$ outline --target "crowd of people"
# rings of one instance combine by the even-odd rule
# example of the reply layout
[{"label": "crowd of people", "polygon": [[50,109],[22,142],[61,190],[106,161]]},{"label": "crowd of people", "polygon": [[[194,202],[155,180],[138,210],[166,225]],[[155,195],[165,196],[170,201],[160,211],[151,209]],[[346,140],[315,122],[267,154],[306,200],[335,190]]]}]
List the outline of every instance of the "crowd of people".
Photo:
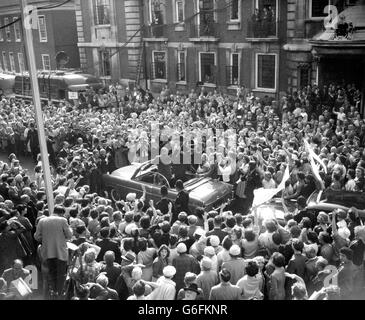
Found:
[{"label": "crowd of people", "polygon": [[[0,298],[5,299],[18,299],[13,281],[29,277],[29,272],[24,266],[35,265],[39,273],[40,291],[44,298],[65,299],[184,300],[265,299],[271,300],[298,299],[345,299],[358,297],[363,287],[365,232],[360,208],[337,209],[332,212],[321,212],[316,216],[305,208],[308,197],[316,190],[364,191],[365,150],[365,123],[359,112],[361,93],[353,84],[339,85],[330,83],[327,87],[308,86],[297,92],[288,92],[279,102],[268,97],[260,98],[242,87],[234,98],[216,91],[192,90],[189,94],[171,93],[167,87],[156,97],[140,88],[130,91],[118,85],[107,88],[105,92],[89,93],[82,98],[77,108],[66,102],[44,106],[44,119],[55,203],[53,213],[48,209],[33,106],[23,102],[2,97],[0,104],[0,147],[8,156],[8,161],[0,162]],[[168,199],[168,188],[161,185],[161,200],[154,204],[146,195],[128,194],[124,200],[113,201],[104,186],[102,175],[146,158],[155,161],[159,171],[179,190],[175,202]],[[189,208],[189,193],[184,189],[185,169],[233,184],[234,198],[217,209]],[[291,173],[279,195],[286,211],[284,219],[260,219],[252,205],[257,188],[274,189],[283,181],[287,166]],[[183,154],[182,145],[201,153],[201,162],[188,164],[157,161],[175,150]],[[323,164],[316,175],[303,139],[307,140]],[[19,159],[22,155],[32,157],[35,165],[34,173],[23,169]],[[196,131],[212,128],[212,134],[198,143]],[[159,123],[161,135],[154,141],[152,124]],[[178,146],[166,132],[180,136],[183,144]],[[185,132],[194,132],[194,136],[184,140]],[[213,141],[219,150],[207,150]],[[289,211],[288,202],[295,202],[295,209]],[[110,103],[112,95],[123,98]],[[150,159],[157,152],[160,156]]]}]

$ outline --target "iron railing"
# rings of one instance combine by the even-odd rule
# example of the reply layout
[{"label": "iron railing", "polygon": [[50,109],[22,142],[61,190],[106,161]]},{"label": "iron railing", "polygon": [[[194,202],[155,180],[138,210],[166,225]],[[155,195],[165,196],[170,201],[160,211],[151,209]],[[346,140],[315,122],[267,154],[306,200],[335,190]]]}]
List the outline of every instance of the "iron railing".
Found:
[{"label": "iron railing", "polygon": [[144,37],[147,38],[162,38],[167,37],[167,25],[161,24],[152,24],[146,27]]},{"label": "iron railing", "polygon": [[219,24],[215,22],[205,22],[201,21],[199,24],[195,23],[190,23],[190,37],[192,38],[209,37],[213,37],[218,38],[219,36]]}]

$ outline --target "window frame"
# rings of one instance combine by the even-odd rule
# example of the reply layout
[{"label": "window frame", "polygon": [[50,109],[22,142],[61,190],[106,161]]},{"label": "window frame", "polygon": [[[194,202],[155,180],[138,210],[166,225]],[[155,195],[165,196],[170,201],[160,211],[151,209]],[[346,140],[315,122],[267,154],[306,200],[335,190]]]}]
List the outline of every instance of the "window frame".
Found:
[{"label": "window frame", "polygon": [[22,52],[18,52],[17,57],[18,57],[18,61],[19,71],[21,73],[25,72],[25,65],[24,56]]},{"label": "window frame", "polygon": [[[6,41],[11,42],[11,33],[10,26],[9,26],[5,28],[5,35]],[[5,17],[4,20],[4,25],[6,25],[10,23],[9,18],[10,17]]]},{"label": "window frame", "polygon": [[233,56],[236,55],[237,55],[237,60],[238,58],[237,65],[238,69],[237,71],[238,73],[237,84],[234,84],[233,81],[233,71],[231,75],[232,77],[232,79],[230,79],[231,84],[229,85],[232,86],[240,86],[241,77],[240,74],[241,69],[240,66],[241,53],[237,52],[230,52],[230,66],[233,70]]},{"label": "window frame", "polygon": [[[18,22],[15,22],[14,25],[14,37],[16,42],[21,42],[21,31],[20,26]],[[19,18],[17,17],[13,17],[13,22],[17,20]],[[17,37],[17,31],[19,31],[19,37]]]},{"label": "window frame", "polygon": [[[42,66],[43,70],[48,71],[52,70],[51,69],[51,62],[50,55],[48,54],[41,54],[42,62]],[[46,69],[45,66],[45,59],[43,58],[47,57],[49,60],[48,59],[49,63],[49,69]]]},{"label": "window frame", "polygon": [[309,85],[311,82],[311,74],[312,70],[310,65],[306,65],[308,66],[298,66],[297,71],[298,71],[297,76],[297,86],[300,91],[303,86],[304,86],[302,82],[302,72],[305,72],[308,82],[305,86]]},{"label": "window frame", "polygon": [[9,52],[9,60],[10,68],[10,72],[16,72],[15,63],[14,53],[13,52]]},{"label": "window frame", "polygon": [[[152,50],[152,57],[153,75],[153,80],[166,80],[167,82],[168,76],[168,52],[165,50]],[[164,53],[165,55],[165,78],[157,78],[156,75],[155,58],[155,53]]]},{"label": "window frame", "polygon": [[[213,82],[208,82],[202,81],[202,69],[201,58],[202,54],[213,54],[214,56],[214,66],[217,66],[217,53],[213,51],[203,52],[205,51],[201,51],[197,54],[199,54],[198,58],[199,70],[199,82],[201,82],[205,84],[215,84],[213,85],[217,84]],[[216,74],[215,77],[217,76]],[[216,78],[215,80],[217,80]]]},{"label": "window frame", "polygon": [[[2,27],[0,30],[0,42],[3,42],[5,40],[4,35],[4,30]],[[3,19],[1,19],[0,22],[0,27],[4,26],[3,25],[2,23]]]},{"label": "window frame", "polygon": [[[275,37],[278,37],[278,31],[279,13],[279,6],[280,2],[279,0],[275,0],[275,31],[276,29]],[[259,9],[259,1],[261,0],[254,0],[254,8],[252,9]],[[270,39],[270,37],[266,37],[268,38],[262,38],[265,39]]]},{"label": "window frame", "polygon": [[[197,15],[197,25],[200,26],[201,22],[201,12],[199,3],[200,5],[200,0],[196,0],[196,5],[197,11],[196,9]],[[214,10],[213,15],[213,19],[214,19],[213,23],[217,23],[217,17],[218,19],[216,8],[217,10],[217,0],[211,0],[213,3],[213,8]]]},{"label": "window frame", "polygon": [[232,12],[233,12],[232,10],[233,6],[232,5],[230,6],[229,15],[229,21],[232,22],[236,23],[241,22],[241,0],[237,0],[238,2],[238,7],[237,12],[238,10],[237,14],[238,18],[236,19],[232,19]]},{"label": "window frame", "polygon": [[[278,74],[278,54],[276,53],[260,53],[260,52],[255,54],[255,90],[261,91],[274,93],[277,92],[278,80],[277,78]],[[266,55],[271,55],[275,57],[275,75],[274,79],[275,87],[273,88],[269,88],[259,87],[258,84],[259,77],[257,76],[259,75],[258,72],[258,62],[259,56],[268,56]]]},{"label": "window frame", "polygon": [[[99,67],[99,71],[100,77],[106,79],[111,78],[112,73],[111,50],[108,48],[103,49],[105,50],[99,50],[98,53]],[[104,63],[105,57],[105,53],[109,54],[108,55],[109,65],[109,75],[105,74],[105,61]]]},{"label": "window frame", "polygon": [[[166,15],[167,17],[166,8],[166,4],[165,0],[157,0],[160,1],[161,10],[159,11],[162,13],[163,23],[160,25],[165,25],[166,23]],[[153,0],[147,0],[148,2],[148,9],[149,23],[153,24]],[[173,4],[174,8],[173,7],[174,15],[173,13],[174,17],[176,15],[176,11],[175,4]],[[184,9],[184,16],[185,14],[185,7]],[[175,17],[174,18],[175,20]]]},{"label": "window frame", "polygon": [[7,72],[9,71],[7,60],[7,56],[5,51],[2,51],[2,59],[4,71]]},{"label": "window frame", "polygon": [[[184,24],[185,18],[185,0],[174,0],[174,23]],[[184,21],[179,21],[178,18],[179,18],[178,3],[180,3],[182,4],[183,20]]]},{"label": "window frame", "polygon": [[[184,64],[184,70],[185,80],[183,80],[179,79],[179,72],[177,72],[177,76],[178,82],[187,82],[187,67],[186,69],[187,51],[185,50],[178,50],[177,53],[177,57],[178,67],[181,63],[185,63]],[[180,53],[184,53],[184,61],[182,62],[181,61]],[[180,69],[176,70],[179,71],[179,70]]]},{"label": "window frame", "polygon": [[[315,21],[325,20],[323,19],[326,18],[327,15],[321,16],[320,17],[316,16],[312,16],[313,3],[311,2],[315,1],[319,1],[317,0],[309,0],[309,19]],[[331,0],[328,0],[328,4],[326,5],[330,5],[331,4]],[[324,12],[323,14],[325,14]]]},{"label": "window frame", "polygon": [[[93,22],[94,26],[99,27],[106,26],[110,26],[111,24],[111,1],[109,0],[93,0],[92,4],[93,6],[92,10],[93,12],[94,17]],[[97,7],[99,7],[102,5],[98,5],[98,1],[108,2],[108,4],[103,4],[103,6],[108,8],[108,15],[109,23],[105,24],[103,23],[99,23],[99,19]]]},{"label": "window frame", "polygon": [[[48,37],[47,30],[46,19],[45,15],[39,15],[38,18],[38,25],[39,37],[39,41],[43,43],[48,42]],[[44,22],[45,23],[43,23],[45,35],[45,37],[42,37],[41,23],[40,22],[42,18]]]}]

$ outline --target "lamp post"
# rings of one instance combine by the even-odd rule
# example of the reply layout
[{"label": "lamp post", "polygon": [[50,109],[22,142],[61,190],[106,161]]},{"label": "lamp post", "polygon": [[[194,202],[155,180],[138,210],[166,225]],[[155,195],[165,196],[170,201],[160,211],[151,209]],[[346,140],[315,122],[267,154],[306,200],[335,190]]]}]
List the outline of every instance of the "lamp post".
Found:
[{"label": "lamp post", "polygon": [[[49,157],[47,147],[42,113],[40,96],[34,50],[32,29],[37,29],[38,21],[34,21],[39,17],[33,12],[37,10],[32,6],[27,6],[27,0],[20,0],[22,20],[23,21],[25,46],[29,69],[30,79],[36,118],[38,136],[41,154],[42,166],[45,184],[48,208],[50,214],[53,214],[54,204],[53,191],[50,168],[49,161]],[[28,22],[32,19],[31,23]]]}]

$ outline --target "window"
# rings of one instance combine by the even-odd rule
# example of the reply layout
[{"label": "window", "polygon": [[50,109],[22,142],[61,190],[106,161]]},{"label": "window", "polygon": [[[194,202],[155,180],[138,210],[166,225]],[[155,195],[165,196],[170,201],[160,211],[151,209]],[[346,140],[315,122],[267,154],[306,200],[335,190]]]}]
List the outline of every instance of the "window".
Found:
[{"label": "window", "polygon": [[95,25],[109,25],[110,23],[110,0],[94,0],[94,21]]},{"label": "window", "polygon": [[200,66],[200,82],[207,83],[215,83],[216,77],[216,61],[215,53],[200,53],[200,60],[199,58]]},{"label": "window", "polygon": [[213,0],[198,0],[199,6],[199,16],[200,36],[207,36],[214,35],[214,24],[216,20],[216,14],[214,10],[215,8],[215,1]]},{"label": "window", "polygon": [[13,52],[9,52],[9,56],[10,68],[10,70],[13,72],[17,71],[15,69],[15,63],[14,56]]},{"label": "window", "polygon": [[299,83],[298,87],[301,88],[302,88],[309,85],[310,83],[310,65],[308,64],[303,64],[298,67],[298,71],[299,75],[298,78],[299,79]]},{"label": "window", "polygon": [[23,53],[18,53],[18,59],[19,69],[20,73],[23,73],[25,70],[25,65],[24,60]]},{"label": "window", "polygon": [[186,55],[185,51],[178,51],[178,70],[177,68],[178,79],[176,80],[181,81],[186,81]]},{"label": "window", "polygon": [[175,0],[175,22],[184,22],[185,19],[184,14],[184,1],[182,0]]},{"label": "window", "polygon": [[152,79],[162,79],[166,80],[167,78],[166,69],[167,63],[167,55],[165,51],[153,51],[153,57],[152,55],[153,60],[152,65]]},{"label": "window", "polygon": [[149,0],[149,8],[150,22],[153,24],[159,24],[157,25],[165,24],[165,0]]},{"label": "window", "polygon": [[322,19],[328,15],[327,12],[326,14],[324,8],[330,4],[330,0],[310,0],[309,3],[309,12],[310,18],[318,19]]},{"label": "window", "polygon": [[48,54],[42,54],[42,60],[43,70],[51,70],[51,66],[50,57]]},{"label": "window", "polygon": [[6,55],[6,52],[3,51],[2,54],[3,65],[4,71],[8,71],[8,67]]},{"label": "window", "polygon": [[261,38],[276,37],[277,31],[277,10],[278,10],[277,6],[278,0],[255,0],[255,8],[254,13],[251,18],[251,21],[249,31],[250,32],[249,37],[257,38]]},{"label": "window", "polygon": [[[21,36],[20,25],[20,21],[14,24],[14,31],[15,37],[15,41],[21,41]],[[17,20],[19,18],[17,17],[13,17],[13,22]]]},{"label": "window", "polygon": [[99,52],[100,73],[100,76],[107,77],[111,76],[111,70],[110,55],[110,51],[105,49],[100,51]]},{"label": "window", "polygon": [[45,16],[40,16],[38,17],[39,29],[39,34],[40,42],[47,42],[47,34],[46,21]]},{"label": "window", "polygon": [[239,56],[241,56],[237,53],[232,53],[230,56],[230,64],[227,68],[227,85],[230,86],[235,85],[239,85]]},{"label": "window", "polygon": [[276,79],[277,63],[276,54],[256,54],[256,88],[263,89],[276,90]]},{"label": "window", "polygon": [[[0,36],[0,41],[4,41],[4,32],[3,34],[4,30],[5,29],[0,28]],[[0,24],[0,27],[2,26],[1,22]]]},{"label": "window", "polygon": [[[7,41],[11,41],[11,35],[10,26],[9,26],[5,28],[6,37]],[[9,23],[9,18],[6,17],[4,20],[4,25],[8,25]]]},{"label": "window", "polygon": [[242,0],[233,0],[231,1],[230,12],[230,20],[232,21],[236,21],[240,20],[240,1]]}]

